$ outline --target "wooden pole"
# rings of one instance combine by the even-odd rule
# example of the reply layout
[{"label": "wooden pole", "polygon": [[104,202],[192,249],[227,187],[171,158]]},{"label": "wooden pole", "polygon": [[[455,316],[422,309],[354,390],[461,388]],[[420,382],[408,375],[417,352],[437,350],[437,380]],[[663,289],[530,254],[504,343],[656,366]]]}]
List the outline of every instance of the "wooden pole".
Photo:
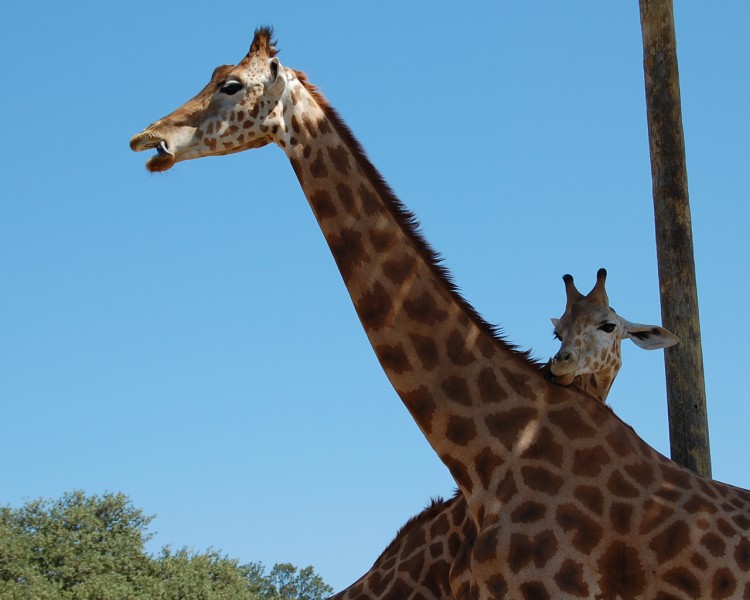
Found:
[{"label": "wooden pole", "polygon": [[672,0],[639,0],[644,53],[644,69],[649,142],[651,160],[656,239],[663,325],[678,336],[682,342],[665,350],[668,411],[672,459],[700,474],[711,477],[711,465],[701,342],[684,143],[674,21]]}]

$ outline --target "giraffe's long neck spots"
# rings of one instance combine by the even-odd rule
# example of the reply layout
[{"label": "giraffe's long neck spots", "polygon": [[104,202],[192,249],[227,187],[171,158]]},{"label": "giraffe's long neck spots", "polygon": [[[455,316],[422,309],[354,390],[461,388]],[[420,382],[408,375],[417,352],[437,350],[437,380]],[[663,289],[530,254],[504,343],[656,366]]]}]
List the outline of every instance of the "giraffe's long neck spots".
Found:
[{"label": "giraffe's long neck spots", "polygon": [[608,395],[614,381],[617,371],[613,374],[602,372],[586,374],[577,376],[573,383],[573,385],[585,393],[604,403]]},{"label": "giraffe's long neck spots", "polygon": [[489,435],[505,438],[502,448],[512,448],[519,430],[497,426],[504,421],[503,412],[524,405],[523,418],[532,419],[541,395],[537,388],[545,385],[540,368],[495,336],[492,330],[457,293],[433,254],[416,230],[412,215],[405,211],[338,116],[302,84],[292,90],[285,111],[286,133],[282,145],[290,160],[334,256],[361,321],[383,369],[426,436],[464,491],[488,487],[494,472],[491,467],[503,459],[494,455],[477,458]]}]

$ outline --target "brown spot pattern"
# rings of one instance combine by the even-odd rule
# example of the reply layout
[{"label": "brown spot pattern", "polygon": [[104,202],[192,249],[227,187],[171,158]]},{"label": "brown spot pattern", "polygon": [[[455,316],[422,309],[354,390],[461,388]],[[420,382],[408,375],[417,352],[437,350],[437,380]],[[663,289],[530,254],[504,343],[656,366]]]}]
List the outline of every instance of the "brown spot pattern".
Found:
[{"label": "brown spot pattern", "polygon": [[498,574],[499,575],[494,575],[488,578],[486,584],[491,597],[500,598],[505,598],[508,591],[508,586],[506,581],[502,575]]},{"label": "brown spot pattern", "polygon": [[603,534],[603,529],[598,523],[585,514],[573,504],[564,504],[559,506],[556,512],[556,521],[564,531],[572,533],[572,545],[578,550],[584,553],[590,553],[599,543]]},{"label": "brown spot pattern", "polygon": [[589,586],[585,581],[583,575],[583,566],[570,558],[566,558],[558,571],[555,575],[554,579],[561,591],[576,596],[583,598],[588,598],[589,594]]},{"label": "brown spot pattern", "polygon": [[533,399],[534,394],[528,383],[530,377],[522,373],[517,373],[505,368],[501,367],[500,371],[508,386],[519,395],[528,399]]},{"label": "brown spot pattern", "polygon": [[[301,129],[298,118],[297,118],[296,114],[293,114],[291,118],[291,125],[292,129],[296,134],[300,134],[301,133]],[[256,115],[252,115],[252,116],[256,116],[257,115],[257,111],[256,110]]]},{"label": "brown spot pattern", "polygon": [[639,490],[634,485],[628,482],[620,471],[614,471],[610,476],[607,482],[607,487],[611,493],[618,497],[633,498],[639,496]]},{"label": "brown spot pattern", "polygon": [[493,475],[496,471],[503,463],[502,459],[495,454],[489,448],[485,448],[476,455],[474,462],[474,466],[477,474],[484,489],[488,489]]},{"label": "brown spot pattern", "polygon": [[743,537],[738,543],[735,549],[734,556],[737,566],[744,572],[750,571],[750,539]]},{"label": "brown spot pattern", "polygon": [[434,325],[443,321],[448,318],[448,313],[439,308],[435,298],[427,292],[424,292],[415,298],[409,298],[404,301],[404,309],[407,315],[414,320],[429,325]]},{"label": "brown spot pattern", "polygon": [[328,236],[328,244],[343,278],[347,281],[351,278],[353,271],[363,263],[368,256],[364,249],[361,233],[355,230],[346,228],[341,230],[338,235],[332,234]]},{"label": "brown spot pattern", "polygon": [[520,585],[519,589],[524,600],[550,600],[551,596],[542,582],[536,581],[526,582]]},{"label": "brown spot pattern", "polygon": [[691,559],[691,563],[701,570],[704,570],[708,568],[708,563],[706,559],[698,553],[694,553]]},{"label": "brown spot pattern", "polygon": [[379,200],[378,196],[374,193],[370,187],[361,183],[358,189],[358,193],[362,208],[366,215],[372,216],[382,211],[382,204]]},{"label": "brown spot pattern", "polygon": [[532,523],[540,520],[544,518],[546,513],[546,507],[542,504],[531,501],[526,501],[511,512],[511,520],[515,523]]},{"label": "brown spot pattern", "polygon": [[445,535],[450,529],[450,525],[447,517],[445,512],[441,517],[435,520],[430,528],[430,536],[434,538]]},{"label": "brown spot pattern", "polygon": [[508,394],[499,384],[495,372],[491,367],[486,367],[479,372],[478,381],[477,380],[480,397],[484,403],[499,402],[507,398]]},{"label": "brown spot pattern", "polygon": [[402,400],[416,421],[426,434],[430,434],[432,430],[432,420],[437,407],[431,394],[425,386],[421,386],[415,390],[408,392],[398,392]]},{"label": "brown spot pattern", "polygon": [[469,475],[465,464],[459,460],[449,455],[439,455],[442,461],[450,472],[453,478],[460,488],[467,493],[472,493],[474,483]]},{"label": "brown spot pattern", "polygon": [[618,502],[614,502],[610,508],[610,519],[613,527],[616,532],[625,535],[630,531],[633,512],[633,506],[628,504]]},{"label": "brown spot pattern", "polygon": [[415,267],[416,260],[411,254],[402,254],[404,255],[387,260],[383,265],[383,271],[387,278],[393,283],[397,285],[403,283]]},{"label": "brown spot pattern", "polygon": [[635,600],[640,598],[646,582],[644,569],[639,559],[637,550],[620,541],[612,543],[602,555],[598,562],[598,571],[600,575],[599,584],[602,598],[621,598],[625,600]]},{"label": "brown spot pattern", "polygon": [[579,411],[569,407],[554,410],[549,413],[550,422],[557,426],[569,439],[574,440],[593,437],[595,433],[594,429],[584,421]]},{"label": "brown spot pattern", "polygon": [[396,242],[395,236],[388,230],[382,230],[373,229],[369,233],[371,243],[374,249],[379,252],[385,252],[391,248]]},{"label": "brown spot pattern", "polygon": [[721,600],[731,597],[734,593],[737,587],[737,581],[734,575],[730,569],[725,567],[717,569],[717,570],[712,579],[712,599]]},{"label": "brown spot pattern", "polygon": [[370,330],[379,330],[385,325],[389,318],[392,311],[392,304],[389,294],[381,284],[376,282],[371,290],[363,294],[361,298],[355,303],[356,310],[365,329]]},{"label": "brown spot pattern", "polygon": [[431,370],[436,366],[439,356],[437,347],[434,341],[431,337],[412,334],[410,337],[413,347],[425,370]]},{"label": "brown spot pattern", "polygon": [[[337,211],[329,193],[325,190],[317,190],[309,195],[309,201],[318,221],[337,216]],[[295,164],[293,161],[293,167]]]},{"label": "brown spot pattern", "polygon": [[518,573],[520,570],[533,561],[536,567],[540,568],[544,567],[557,551],[558,545],[557,541],[554,535],[551,531],[544,531],[532,539],[527,535],[519,533],[512,533],[508,553],[508,565],[513,573]]},{"label": "brown spot pattern", "polygon": [[604,498],[602,492],[598,487],[590,486],[580,486],[574,490],[574,496],[582,505],[598,515],[603,515],[604,509]]},{"label": "brown spot pattern", "polygon": [[628,456],[633,453],[633,443],[631,440],[627,429],[618,429],[608,435],[606,439],[610,446],[617,456]]},{"label": "brown spot pattern", "polygon": [[523,458],[540,460],[548,463],[556,467],[562,467],[563,452],[564,450],[562,446],[556,442],[552,433],[547,427],[542,427],[539,431],[535,440],[521,456]]},{"label": "brown spot pattern", "polygon": [[673,515],[674,509],[652,499],[647,499],[643,504],[643,514],[638,532],[641,536],[649,533],[655,528],[662,524]]},{"label": "brown spot pattern", "polygon": [[310,162],[309,169],[312,176],[319,179],[328,177],[328,170],[325,161],[323,157],[322,150],[318,149],[314,160]]},{"label": "brown spot pattern", "polygon": [[578,450],[573,453],[573,463],[571,469],[572,473],[577,476],[592,477],[597,477],[601,472],[603,462],[608,462],[609,458],[605,449],[598,445],[594,447]]},{"label": "brown spot pattern", "polygon": [[654,481],[654,472],[652,467],[648,463],[640,462],[639,463],[626,465],[624,468],[625,472],[635,481],[639,483],[641,486],[646,487]]},{"label": "brown spot pattern", "polygon": [[456,376],[450,376],[441,384],[441,388],[449,399],[454,402],[466,406],[471,406],[471,398],[467,383],[463,378]]},{"label": "brown spot pattern", "polygon": [[720,557],[723,556],[726,550],[726,545],[723,539],[717,535],[709,532],[703,535],[700,541],[703,546],[708,550],[710,554],[716,557]]},{"label": "brown spot pattern", "polygon": [[476,437],[476,428],[472,419],[451,415],[446,426],[446,438],[450,441],[460,446],[465,446]]},{"label": "brown spot pattern", "polygon": [[487,416],[485,422],[491,435],[498,439],[508,450],[512,449],[514,442],[520,431],[528,425],[530,421],[537,416],[537,411],[530,407],[519,407],[503,412]]},{"label": "brown spot pattern", "polygon": [[355,202],[353,194],[350,187],[343,183],[338,183],[336,186],[336,190],[341,204],[347,212],[350,215],[355,218],[359,218],[359,212]]},{"label": "brown spot pattern", "polygon": [[665,573],[664,580],[680,590],[684,594],[688,597],[695,599],[701,598],[701,590],[700,583],[694,574],[684,567],[676,567]]},{"label": "brown spot pattern", "polygon": [[684,490],[690,489],[691,475],[684,470],[669,464],[660,464],[659,468],[664,478],[664,481],[671,485]]},{"label": "brown spot pattern", "polygon": [[336,145],[338,146],[328,148],[328,153],[332,163],[338,172],[344,175],[347,175],[349,171],[349,165],[350,161],[349,157],[349,153],[345,146],[341,145]]},{"label": "brown spot pattern", "polygon": [[672,558],[685,549],[690,541],[690,533],[689,526],[683,521],[677,521],[655,536],[650,542],[649,546],[654,552],[659,562],[663,563]]},{"label": "brown spot pattern", "polygon": [[459,366],[465,366],[471,364],[475,358],[473,353],[466,348],[464,339],[460,331],[456,329],[449,334],[447,341],[447,355],[453,364]]},{"label": "brown spot pattern", "polygon": [[564,481],[563,478],[555,474],[543,467],[534,467],[526,466],[521,469],[521,474],[525,484],[533,490],[551,495],[557,494],[562,486]]},{"label": "brown spot pattern", "polygon": [[398,343],[393,345],[381,345],[374,347],[375,352],[378,357],[383,368],[387,372],[392,372],[397,374],[401,374],[412,369],[410,362],[403,348],[402,344]]}]

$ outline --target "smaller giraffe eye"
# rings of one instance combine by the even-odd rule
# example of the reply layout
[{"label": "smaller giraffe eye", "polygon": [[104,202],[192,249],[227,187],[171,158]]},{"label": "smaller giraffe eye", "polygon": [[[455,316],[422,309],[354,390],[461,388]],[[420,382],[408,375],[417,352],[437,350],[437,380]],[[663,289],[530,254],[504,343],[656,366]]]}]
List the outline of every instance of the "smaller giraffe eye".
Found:
[{"label": "smaller giraffe eye", "polygon": [[556,331],[554,331],[553,334],[554,339],[558,340],[562,342],[562,338],[558,332]]},{"label": "smaller giraffe eye", "polygon": [[221,85],[220,92],[227,95],[234,95],[242,89],[243,85],[238,81],[234,80],[230,80]]},{"label": "smaller giraffe eye", "polygon": [[606,333],[611,333],[615,330],[616,326],[614,323],[605,323],[598,327],[598,329],[605,332]]}]

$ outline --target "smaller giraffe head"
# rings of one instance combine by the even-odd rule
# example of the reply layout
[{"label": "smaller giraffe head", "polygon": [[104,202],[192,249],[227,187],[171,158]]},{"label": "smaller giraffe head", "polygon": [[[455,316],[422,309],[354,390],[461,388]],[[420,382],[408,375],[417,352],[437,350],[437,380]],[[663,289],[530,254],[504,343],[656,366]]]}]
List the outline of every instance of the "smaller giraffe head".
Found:
[{"label": "smaller giraffe head", "polygon": [[636,324],[623,319],[610,307],[605,287],[606,269],[599,269],[596,284],[586,297],[576,289],[572,275],[566,274],[563,278],[565,284],[567,299],[565,312],[560,319],[552,319],[556,338],[561,341],[561,348],[549,363],[554,382],[566,385],[574,383],[577,378],[588,377],[584,387],[598,391],[597,395],[606,395],[621,365],[620,345],[623,339],[631,339],[640,347],[646,349],[666,348],[677,343],[680,339],[660,326]]},{"label": "smaller giraffe head", "polygon": [[272,141],[281,124],[282,110],[279,100],[286,87],[285,82],[288,75],[277,59],[270,27],[256,30],[249,52],[238,65],[224,65],[216,68],[208,84],[193,98],[172,113],[153,123],[130,140],[131,149],[137,152],[150,149],[156,150],[156,154],[147,161],[146,166],[150,172],[167,171],[177,162],[207,156],[223,155],[263,146]]}]

